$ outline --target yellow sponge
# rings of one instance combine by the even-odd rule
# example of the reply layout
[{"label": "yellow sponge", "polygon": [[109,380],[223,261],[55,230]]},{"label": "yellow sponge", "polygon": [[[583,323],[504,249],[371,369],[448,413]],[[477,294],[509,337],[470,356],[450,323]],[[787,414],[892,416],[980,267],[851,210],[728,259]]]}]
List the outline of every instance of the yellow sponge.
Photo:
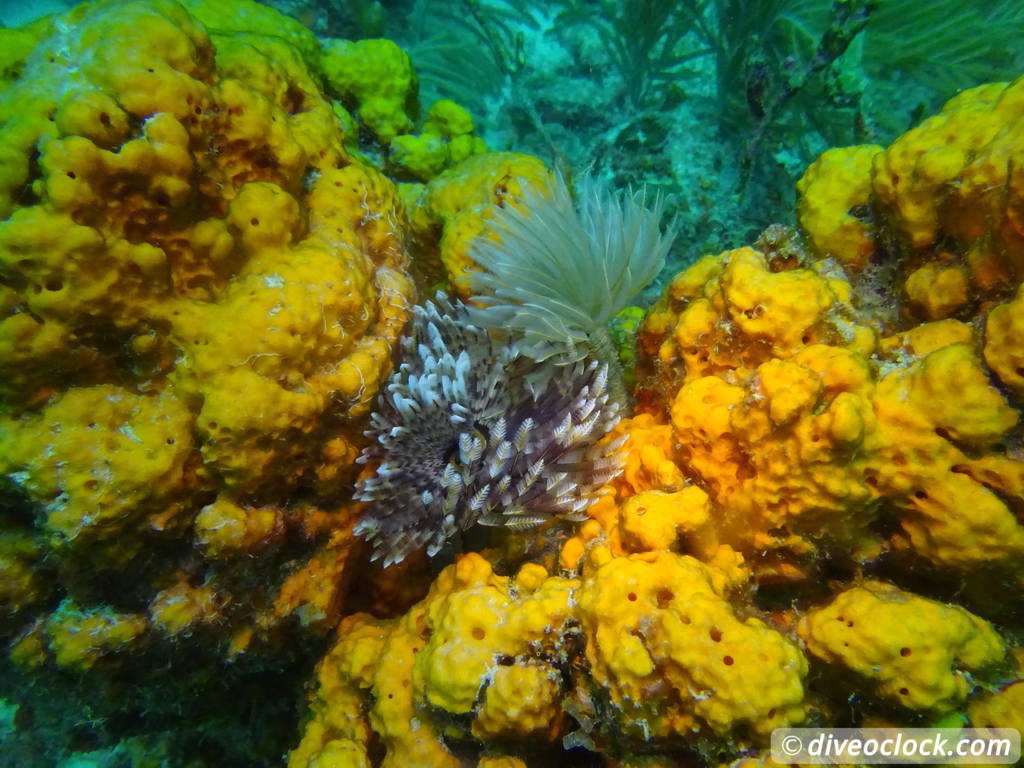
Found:
[{"label": "yellow sponge", "polygon": [[[801,228],[805,232],[817,255],[821,258],[833,257],[853,271],[863,269],[874,251],[874,240],[868,216],[868,206],[871,190],[871,168],[873,160],[882,148],[876,145],[863,145],[828,150],[809,166],[797,184],[798,194],[797,213]],[[852,215],[859,210],[861,216]]]},{"label": "yellow sponge", "polygon": [[605,688],[627,734],[642,739],[687,735],[707,729],[720,735],[742,727],[764,740],[773,728],[800,723],[805,716],[803,680],[807,670],[806,661],[796,645],[757,619],[737,617],[726,596],[735,585],[729,572],[691,558],[661,551],[608,559],[591,556],[597,568],[586,572],[578,594],[579,614],[587,639],[586,656],[596,683]]},{"label": "yellow sponge", "polygon": [[990,311],[985,327],[985,339],[984,354],[986,362],[1004,384],[1019,398],[1024,397],[1024,286],[1021,286],[1012,300],[999,305]]},{"label": "yellow sponge", "polygon": [[827,606],[810,612],[799,624],[799,633],[811,653],[825,661],[845,667],[870,680],[875,695],[913,710],[947,712],[959,706],[973,687],[973,673],[981,673],[1002,661],[1006,651],[1003,642],[990,624],[956,605],[947,605],[903,591],[888,583],[871,581],[844,591]]}]

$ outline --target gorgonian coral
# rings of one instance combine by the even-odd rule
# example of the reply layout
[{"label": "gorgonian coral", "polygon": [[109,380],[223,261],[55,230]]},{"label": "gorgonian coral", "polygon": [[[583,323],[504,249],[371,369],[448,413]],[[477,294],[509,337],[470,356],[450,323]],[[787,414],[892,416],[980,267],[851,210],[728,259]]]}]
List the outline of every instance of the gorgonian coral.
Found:
[{"label": "gorgonian coral", "polygon": [[[608,399],[608,367],[596,361],[585,361],[539,376],[527,375],[540,364],[521,354],[514,341],[495,341],[487,331],[470,323],[468,308],[441,295],[415,310],[412,332],[403,342],[403,359],[380,398],[367,435],[372,440],[359,460],[380,462],[375,474],[359,482],[355,498],[370,503],[355,531],[374,544],[373,558],[390,565],[425,545],[430,556],[437,554],[449,538],[477,523],[518,529],[536,526],[554,518],[581,520],[602,486],[621,472],[620,441],[598,442],[619,420],[619,404]],[[547,382],[541,389],[531,385],[540,379]]]}]

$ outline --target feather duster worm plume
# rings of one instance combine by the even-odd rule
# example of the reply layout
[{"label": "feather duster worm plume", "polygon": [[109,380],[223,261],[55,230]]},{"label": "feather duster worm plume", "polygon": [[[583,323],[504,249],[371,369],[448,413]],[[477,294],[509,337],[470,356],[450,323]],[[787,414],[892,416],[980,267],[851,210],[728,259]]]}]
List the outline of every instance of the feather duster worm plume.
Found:
[{"label": "feather duster worm plume", "polygon": [[373,544],[373,560],[383,557],[385,566],[397,562],[424,545],[433,557],[453,535],[477,523],[518,529],[533,527],[556,517],[581,520],[600,488],[621,471],[620,440],[601,445],[596,442],[618,422],[619,405],[609,400],[607,385],[608,367],[596,361],[582,361],[548,376],[544,388],[532,388],[517,370],[536,366],[511,343],[496,344],[486,330],[469,323],[468,308],[441,295],[415,310],[411,334],[404,340],[403,360],[381,395],[368,432],[371,442],[358,460],[380,462],[376,474],[359,482],[356,498],[369,503],[355,531]]},{"label": "feather duster worm plume", "polygon": [[594,356],[611,366],[613,376],[622,376],[606,329],[610,319],[659,274],[675,235],[674,221],[663,235],[659,226],[665,207],[664,197],[656,196],[648,209],[645,191],[613,194],[589,176],[580,183],[577,206],[562,176],[557,174],[550,185],[528,188],[521,207],[509,206],[499,209],[488,224],[489,232],[475,240],[470,254],[480,269],[468,275],[476,306],[470,310],[471,321],[479,326],[522,334],[521,351],[536,361],[550,360],[556,364],[569,364]]}]

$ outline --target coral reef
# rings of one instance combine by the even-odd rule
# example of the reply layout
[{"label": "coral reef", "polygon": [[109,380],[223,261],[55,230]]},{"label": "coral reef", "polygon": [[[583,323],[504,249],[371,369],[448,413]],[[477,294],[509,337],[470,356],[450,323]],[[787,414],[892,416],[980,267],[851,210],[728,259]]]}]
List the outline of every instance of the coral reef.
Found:
[{"label": "coral reef", "polygon": [[[978,284],[965,253],[997,236],[990,230],[1021,214],[1011,203],[999,218],[980,216],[974,238],[941,257],[899,232],[904,214],[881,192],[893,147],[833,151],[801,181],[801,218],[809,237],[772,227],[752,246],[705,257],[673,278],[637,333],[636,414],[614,426],[605,440],[621,440],[625,466],[570,537],[540,530],[525,546],[511,541],[459,558],[436,578],[428,595],[397,618],[349,617],[339,627],[336,644],[319,668],[311,718],[289,764],[306,766],[339,745],[369,755],[368,728],[382,736],[382,765],[399,765],[415,746],[430,765],[484,764],[497,759],[554,765],[566,749],[598,752],[610,764],[663,764],[682,753],[713,763],[764,750],[774,727],[810,722],[911,724],[945,717],[1007,727],[1014,723],[1020,676],[1013,663],[1020,640],[1022,563],[1020,423],[1015,385],[1019,292],[1012,268],[1002,281]],[[939,304],[954,294],[946,277],[919,273],[922,265],[947,263],[965,278],[967,300],[946,319]],[[928,205],[944,212],[940,194],[960,194],[956,184],[936,188]],[[993,195],[1007,195],[1015,180],[1004,175]],[[954,241],[943,231],[935,239],[948,249]],[[1012,94],[1017,84],[990,89]]]},{"label": "coral reef", "polygon": [[417,194],[410,194],[409,216],[414,240],[420,244],[414,268],[426,274],[426,282],[432,286],[449,287],[459,298],[468,299],[472,293],[469,276],[476,266],[470,251],[478,237],[488,230],[488,221],[501,209],[522,204],[527,188],[550,180],[550,174],[543,162],[533,157],[515,153],[496,152],[474,156],[436,177],[424,188],[414,188]]},{"label": "coral reef", "polygon": [[983,350],[985,361],[990,369],[995,373],[1001,383],[1019,399],[1024,397],[1024,288],[1018,288],[1015,296],[1012,300],[998,305],[989,312],[985,326],[985,342]]},{"label": "coral reef", "polygon": [[811,611],[801,619],[798,630],[810,653],[828,662],[841,665],[868,679],[873,694],[915,711],[948,711],[961,704],[972,687],[972,675],[1002,662],[1006,653],[1005,645],[992,626],[958,606],[949,606],[900,590],[889,583],[869,581],[841,593],[828,605]]},{"label": "coral reef", "polygon": [[[6,190],[26,181],[27,154],[14,152],[25,136],[42,144],[39,173],[27,198],[0,227],[0,263],[8,299],[0,333],[10,351],[3,366],[32,373],[6,379],[4,466],[31,499],[47,505],[44,529],[73,550],[114,538],[122,559],[156,535],[181,537],[202,497],[234,489],[249,495],[265,488],[335,488],[360,439],[349,424],[365,410],[390,365],[389,351],[405,323],[411,292],[399,230],[401,208],[390,181],[346,155],[337,123],[299,57],[276,38],[227,38],[217,47],[186,11],[175,3],[91,3],[70,13],[75,32],[58,32],[41,44],[23,75],[5,91],[4,108],[11,117],[31,99],[33,115],[52,110],[53,122],[40,127],[23,116],[6,121]],[[81,64],[80,84],[56,97],[55,90],[73,64]],[[104,37],[103,56],[119,56],[116,67],[98,59],[93,37]],[[136,31],[145,30],[145,50]]]},{"label": "coral reef", "polygon": [[[902,309],[917,320],[968,319],[990,308],[985,305],[1014,291],[1023,277],[1020,267],[1024,244],[1017,212],[1020,208],[1021,182],[1019,165],[1021,120],[1020,100],[1024,85],[1020,79],[1010,83],[993,83],[966,90],[948,101],[940,112],[911,129],[886,148],[864,147],[830,150],[801,179],[800,221],[817,256],[831,256],[845,264],[856,258],[862,263],[872,252],[876,261],[884,261],[886,251],[897,251],[905,300]],[[846,203],[864,219],[877,219],[874,247],[865,240],[867,223],[853,221],[840,209]]]},{"label": "coral reef", "polygon": [[[1011,377],[1014,300],[990,309],[984,351],[970,325],[951,320],[914,326],[913,318],[934,319],[940,302],[949,301],[951,283],[939,274],[925,275],[904,265],[920,263],[920,245],[892,235],[906,221],[899,209],[893,209],[886,195],[868,192],[892,176],[886,161],[895,149],[832,150],[803,177],[803,221],[820,261],[783,238],[762,237],[761,250],[743,249],[701,260],[673,280],[661,302],[649,313],[639,346],[651,356],[638,394],[640,402],[668,403],[660,408],[670,417],[682,463],[710,491],[718,537],[749,556],[758,555],[753,567],[763,578],[806,579],[806,566],[824,554],[867,562],[900,551],[944,568],[969,569],[983,565],[1019,580],[1023,528],[1014,512],[1019,462],[1003,454],[1020,418],[991,375]],[[991,299],[1006,297],[958,267],[956,254],[944,256],[961,280],[970,281],[971,304],[963,302],[962,317],[978,323],[971,307],[991,307]],[[903,280],[906,291],[899,306],[879,304],[870,281]],[[829,213],[850,203],[866,208],[858,225]],[[978,219],[976,241],[964,242],[961,253],[991,242]],[[902,533],[892,537],[878,534],[887,521],[898,522]],[[895,259],[897,268],[873,269],[871,261]],[[857,189],[836,206],[833,191]],[[852,184],[851,173],[868,174],[866,183]],[[1017,85],[999,86],[995,93],[1012,94]],[[896,143],[902,146],[918,135],[918,128]],[[977,303],[987,289],[989,305]],[[869,233],[863,221],[877,221]]]},{"label": "coral reef", "polygon": [[389,39],[355,41],[329,40],[324,42],[323,68],[328,79],[343,97],[354,100],[360,121],[374,132],[381,140],[388,142],[400,133],[406,133],[413,125],[412,115],[416,112],[418,92],[415,72],[407,54]]},{"label": "coral reef", "polygon": [[578,616],[586,638],[586,656],[594,683],[604,689],[615,710],[604,715],[617,721],[624,734],[637,742],[683,736],[694,739],[707,732],[728,735],[746,732],[763,737],[776,727],[797,724],[805,718],[803,680],[807,666],[797,645],[756,618],[740,619],[729,601],[729,592],[741,586],[746,574],[737,559],[725,567],[705,564],[691,557],[656,551],[614,558],[597,546],[589,554],[594,572],[585,567],[578,597]]},{"label": "coral reef", "polygon": [[[748,725],[759,732],[804,719],[802,685],[807,666],[795,644],[756,619],[737,619],[728,596],[746,577],[736,558],[712,566],[665,551],[615,558],[598,546],[578,579],[551,576],[539,565],[527,562],[513,578],[498,576],[480,555],[467,554],[440,574],[427,597],[400,619],[380,621],[361,614],[348,618],[339,629],[339,643],[321,664],[313,717],[289,765],[301,765],[336,741],[366,742],[366,718],[388,747],[382,766],[399,765],[413,752],[421,765],[460,765],[439,734],[489,739],[539,742],[538,754],[557,752],[556,736],[567,734],[566,712],[582,726],[574,738],[593,747],[618,731],[640,740],[698,733],[703,722],[712,733]],[[764,696],[753,696],[751,681],[764,673],[766,666],[778,671],[777,685],[758,686]],[[582,644],[593,677],[579,678],[570,662]],[[455,720],[451,715],[472,715],[468,720]],[[410,719],[420,727],[409,731]]]},{"label": "coral reef", "polygon": [[861,271],[875,251],[870,223],[863,220],[871,191],[870,165],[882,148],[874,144],[852,147],[829,149],[808,167],[797,184],[798,197],[797,210],[799,223],[816,253],[830,255],[851,271]]},{"label": "coral reef", "polygon": [[[150,683],[138,705],[155,714],[180,705],[179,696],[161,696],[159,675],[181,675],[151,657],[190,647],[197,661],[183,677],[197,686],[226,658],[255,657],[251,667],[236,666],[236,684],[254,680],[263,653],[280,666],[280,642],[327,631],[337,621],[346,584],[345,565],[355,552],[353,511],[342,505],[349,499],[369,407],[392,367],[392,350],[404,329],[415,293],[408,269],[405,214],[394,183],[351,151],[334,106],[320,87],[320,47],[308,30],[264,6],[242,0],[229,3],[104,0],[85,4],[21,31],[26,44],[3,48],[10,59],[0,93],[0,465],[3,475],[3,630],[24,673],[46,675],[49,668]],[[42,723],[47,716],[23,672],[4,667],[5,691],[20,689]],[[67,735],[45,746],[54,765]],[[118,696],[95,693],[107,708],[121,706]]]},{"label": "coral reef", "polygon": [[[522,659],[503,674],[514,679],[497,684],[491,702],[469,727],[482,734],[494,729],[512,734],[546,730],[559,719],[557,657],[565,655],[573,580],[549,576],[541,567],[529,564],[512,579],[495,574],[489,563],[477,554],[467,554],[441,573],[428,595],[402,618],[380,621],[362,613],[346,618],[339,629],[339,642],[321,663],[318,673],[319,686],[313,704],[314,714],[297,749],[290,755],[289,764],[295,767],[320,758],[324,748],[342,741],[364,756],[371,729],[379,734],[387,748],[383,766],[418,765],[459,766],[460,762],[439,737],[450,721],[420,716],[427,701],[441,713],[460,716],[472,711],[481,686],[493,676],[496,658]],[[523,689],[517,694],[520,718],[509,719],[510,711],[492,712],[505,688],[518,678],[534,696],[528,704],[522,701]]]},{"label": "coral reef", "polygon": [[[672,240],[666,199],[576,185],[531,155],[487,151],[468,111],[441,99],[420,120],[418,78],[407,55],[389,40],[320,40],[301,24],[251,0],[97,0],[0,35],[0,607],[3,753],[26,765],[69,764],[78,756],[170,764],[288,765],[467,766],[766,764],[771,730],[785,725],[955,722],[1020,728],[1024,693],[1024,423],[1024,287],[1022,80],[969,89],[888,146],[861,144],[824,153],[797,184],[799,232],[780,226],[680,270],[646,312],[640,292],[659,270]],[[602,163],[643,161],[629,134],[610,132]],[[628,99],[675,98],[666,69]],[[786,97],[748,80],[748,105],[777,108]],[[540,126],[537,106],[516,116]],[[422,301],[441,286],[457,297]]]},{"label": "coral reef", "polygon": [[466,109],[447,98],[434,103],[428,111],[422,133],[418,135],[404,134],[396,137],[390,142],[389,169],[396,177],[407,176],[420,181],[430,181],[447,168],[457,165],[470,156],[486,153],[487,149],[483,140],[474,135],[475,128],[472,117]]}]

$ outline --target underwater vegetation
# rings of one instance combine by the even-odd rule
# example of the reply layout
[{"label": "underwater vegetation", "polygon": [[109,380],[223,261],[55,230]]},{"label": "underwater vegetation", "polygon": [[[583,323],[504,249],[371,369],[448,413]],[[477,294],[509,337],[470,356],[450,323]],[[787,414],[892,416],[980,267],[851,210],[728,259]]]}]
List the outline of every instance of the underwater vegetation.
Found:
[{"label": "underwater vegetation", "polygon": [[[752,240],[768,220],[783,220],[795,201],[791,181],[826,148],[843,144],[890,142],[961,89],[989,80],[1011,79],[1024,68],[1019,38],[1024,9],[1012,0],[987,3],[894,1],[833,3],[828,0],[628,0],[552,0],[544,3],[525,0],[420,0],[387,15],[386,33],[409,50],[425,92],[457,99],[478,115],[489,115],[483,134],[492,148],[526,150],[557,164],[588,169],[619,186],[642,183],[672,191],[685,216],[691,256],[733,246],[738,232]],[[686,263],[671,259],[669,277]],[[460,65],[469,50],[474,67]]]},{"label": "underwater vegetation", "polygon": [[[731,156],[730,186],[754,148],[745,194],[761,208],[759,234],[722,226],[714,250],[687,177],[667,173],[651,144],[621,130],[645,109],[643,133],[664,128],[692,63],[720,66],[732,3],[556,3],[567,45],[583,44],[582,69],[614,56],[616,67],[640,66],[637,50],[599,51],[627,28],[622,12],[649,9],[690,28],[650,43],[662,55],[644,81],[593,76],[577,96],[595,108],[557,121],[551,92],[529,88],[534,36],[551,20],[530,3],[476,4],[463,17],[506,55],[503,75],[523,130],[545,133],[543,159],[487,139],[474,91],[425,102],[412,57],[395,42],[359,31],[387,29],[391,10],[423,13],[423,4],[337,3],[331,28],[302,3],[282,4],[295,18],[249,0],[96,0],[0,33],[0,765],[343,766],[731,766],[768,764],[771,730],[786,725],[1024,725],[1024,78],[972,85],[881,141],[843,146],[815,135],[787,163],[821,145],[790,177],[773,158],[791,131],[808,131],[816,81],[900,22],[899,4],[756,4],[779,23],[746,44],[760,50],[803,18],[802,59],[791,69],[744,53],[737,77],[765,72],[771,125],[759,122],[746,89],[713,106],[747,125],[739,140],[725,132],[702,153],[662,132],[662,144],[711,174],[707,156]],[[959,15],[977,27],[1013,19],[1013,6],[997,3]],[[650,181],[676,195],[614,190],[613,180]],[[775,79],[787,71],[808,76],[791,98]],[[792,211],[765,190],[793,186]],[[807,68],[822,49],[838,57],[822,69]],[[579,117],[606,110],[587,133]],[[700,56],[673,58],[696,39]],[[997,33],[977,50],[1003,50]],[[955,49],[966,73],[972,52]]]}]

